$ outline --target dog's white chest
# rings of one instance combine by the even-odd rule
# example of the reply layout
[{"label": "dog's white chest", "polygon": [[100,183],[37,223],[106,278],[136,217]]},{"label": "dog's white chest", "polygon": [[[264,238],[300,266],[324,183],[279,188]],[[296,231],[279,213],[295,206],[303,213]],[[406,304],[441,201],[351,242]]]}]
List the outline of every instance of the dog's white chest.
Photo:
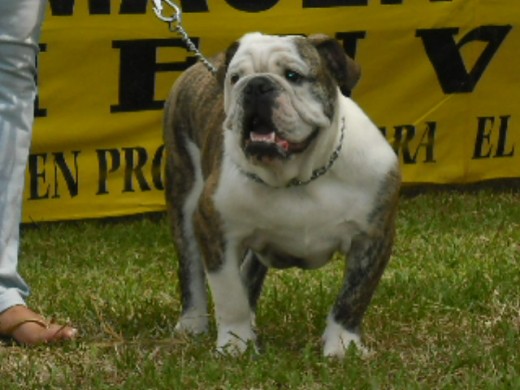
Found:
[{"label": "dog's white chest", "polygon": [[272,189],[250,182],[248,178],[239,178],[234,173],[224,170],[220,185],[215,196],[215,204],[224,221],[224,236],[229,240],[254,250],[267,265],[278,267],[297,266],[305,268],[316,268],[327,262],[335,251],[349,252],[351,238],[366,227],[366,217],[370,211],[372,197],[366,193],[362,194],[347,187],[336,180],[323,177],[317,182],[304,187],[285,189]]}]

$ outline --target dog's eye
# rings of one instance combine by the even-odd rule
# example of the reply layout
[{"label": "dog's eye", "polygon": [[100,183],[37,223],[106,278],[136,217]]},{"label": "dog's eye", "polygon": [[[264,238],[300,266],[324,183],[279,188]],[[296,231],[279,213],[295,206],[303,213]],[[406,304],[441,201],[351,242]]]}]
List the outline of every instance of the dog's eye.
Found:
[{"label": "dog's eye", "polygon": [[302,75],[294,71],[290,70],[286,70],[285,73],[285,78],[292,83],[299,84],[297,83],[303,82],[301,81],[305,78]]},{"label": "dog's eye", "polygon": [[230,81],[232,85],[236,84],[240,78],[241,77],[237,74],[232,74],[230,78]]}]

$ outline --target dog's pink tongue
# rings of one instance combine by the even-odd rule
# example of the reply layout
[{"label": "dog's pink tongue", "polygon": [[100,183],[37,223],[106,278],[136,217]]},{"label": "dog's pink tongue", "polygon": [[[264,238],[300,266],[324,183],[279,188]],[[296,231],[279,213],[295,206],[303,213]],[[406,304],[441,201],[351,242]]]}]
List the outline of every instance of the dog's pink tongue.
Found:
[{"label": "dog's pink tongue", "polygon": [[286,140],[282,138],[277,137],[276,141],[277,145],[278,145],[283,149],[287,151],[289,148],[289,142]]}]

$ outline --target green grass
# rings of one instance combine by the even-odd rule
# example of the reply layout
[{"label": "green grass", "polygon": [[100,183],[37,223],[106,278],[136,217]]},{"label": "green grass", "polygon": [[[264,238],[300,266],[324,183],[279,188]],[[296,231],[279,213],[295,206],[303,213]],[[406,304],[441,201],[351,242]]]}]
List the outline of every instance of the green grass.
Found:
[{"label": "green grass", "polygon": [[213,321],[210,335],[193,339],[175,337],[173,331],[179,312],[175,261],[166,221],[144,219],[113,223],[96,221],[71,223],[43,224],[23,231],[21,271],[34,290],[29,305],[61,320],[69,320],[81,329],[81,340],[70,344],[30,349],[0,344],[0,389],[305,389],[520,389],[520,194],[484,191],[470,194],[433,193],[402,199],[394,254],[365,319],[364,341],[373,352],[369,358],[360,358],[351,351],[344,361],[322,359],[320,339],[327,313],[341,282],[342,264],[336,261],[317,271],[284,270],[270,272],[259,307],[258,324],[263,354],[248,353],[240,358],[219,358],[213,352],[215,333]]}]

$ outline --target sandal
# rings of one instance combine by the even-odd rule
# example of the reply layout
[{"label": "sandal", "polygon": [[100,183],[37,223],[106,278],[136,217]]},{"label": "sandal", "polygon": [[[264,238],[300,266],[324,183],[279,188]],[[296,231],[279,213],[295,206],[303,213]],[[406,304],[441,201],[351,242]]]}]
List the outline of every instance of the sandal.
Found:
[{"label": "sandal", "polygon": [[[19,305],[12,307],[0,314],[0,335],[4,338],[11,339],[20,345],[31,346],[46,343],[61,341],[71,340],[75,338],[77,334],[77,330],[67,325],[59,325],[47,322],[42,318],[27,307]],[[2,317],[7,317],[3,322],[7,325],[5,328],[2,326]]]}]

